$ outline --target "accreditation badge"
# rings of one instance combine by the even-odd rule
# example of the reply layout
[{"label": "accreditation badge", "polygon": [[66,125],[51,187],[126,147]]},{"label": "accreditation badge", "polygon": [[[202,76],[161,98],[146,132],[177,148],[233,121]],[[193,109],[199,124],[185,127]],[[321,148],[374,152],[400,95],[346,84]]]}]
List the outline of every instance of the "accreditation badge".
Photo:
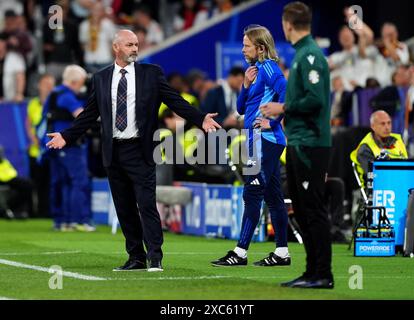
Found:
[{"label": "accreditation badge", "polygon": [[310,83],[315,84],[317,84],[318,83],[320,78],[319,73],[315,70],[311,70],[308,75],[308,80],[309,78]]}]

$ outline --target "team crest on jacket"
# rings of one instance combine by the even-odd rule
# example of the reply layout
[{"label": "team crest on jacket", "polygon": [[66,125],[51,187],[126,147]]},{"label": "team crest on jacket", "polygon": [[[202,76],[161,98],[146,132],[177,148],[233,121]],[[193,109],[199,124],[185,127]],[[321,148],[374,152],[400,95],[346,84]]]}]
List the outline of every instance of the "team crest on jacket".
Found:
[{"label": "team crest on jacket", "polygon": [[312,66],[315,60],[315,56],[311,55],[309,55],[308,54],[307,59]]},{"label": "team crest on jacket", "polygon": [[315,70],[311,70],[309,73],[308,77],[309,81],[313,84],[317,84],[319,81],[319,77],[320,79],[319,73]]}]

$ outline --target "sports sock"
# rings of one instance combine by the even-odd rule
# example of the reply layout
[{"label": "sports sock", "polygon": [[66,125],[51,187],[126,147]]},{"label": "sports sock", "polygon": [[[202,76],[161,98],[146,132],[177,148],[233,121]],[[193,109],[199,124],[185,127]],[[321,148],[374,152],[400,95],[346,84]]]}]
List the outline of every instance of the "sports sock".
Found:
[{"label": "sports sock", "polygon": [[247,250],[239,247],[235,247],[235,249],[233,251],[241,258],[247,258]]},{"label": "sports sock", "polygon": [[284,258],[289,255],[288,248],[289,247],[279,247],[275,249],[274,253],[278,256],[282,258]]}]

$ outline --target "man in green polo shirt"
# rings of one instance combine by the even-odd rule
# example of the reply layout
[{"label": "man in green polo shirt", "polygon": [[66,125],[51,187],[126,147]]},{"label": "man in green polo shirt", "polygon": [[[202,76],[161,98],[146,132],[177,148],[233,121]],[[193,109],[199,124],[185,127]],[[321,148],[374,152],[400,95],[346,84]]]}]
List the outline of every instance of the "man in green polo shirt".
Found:
[{"label": "man in green polo shirt", "polygon": [[331,146],[329,97],[330,93],[330,79],[328,66],[325,57],[310,34],[312,15],[310,8],[301,2],[291,2],[284,7],[282,21],[284,32],[287,40],[291,42],[297,51],[290,70],[286,94],[285,103],[269,103],[260,107],[264,116],[277,116],[284,113],[285,132],[288,141],[286,166],[290,196],[293,204],[295,215],[302,231],[306,253],[306,271],[298,278],[281,285],[285,287],[306,288],[322,288],[333,289],[334,283],[331,267],[331,252],[330,226],[327,209],[323,200],[324,191],[329,159],[329,151]]}]

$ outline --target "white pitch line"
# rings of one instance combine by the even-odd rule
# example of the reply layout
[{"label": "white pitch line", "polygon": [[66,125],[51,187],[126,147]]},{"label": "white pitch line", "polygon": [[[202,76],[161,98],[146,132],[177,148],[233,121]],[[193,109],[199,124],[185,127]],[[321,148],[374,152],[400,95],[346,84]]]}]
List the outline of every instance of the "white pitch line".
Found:
[{"label": "white pitch line", "polygon": [[232,278],[232,276],[223,276],[217,275],[219,276],[209,276],[189,277],[161,277],[157,278],[153,277],[149,278],[141,277],[143,278],[108,278],[105,280],[116,281],[129,281],[134,280],[143,281],[172,280],[206,280],[217,279],[228,278]]},{"label": "white pitch line", "polygon": [[[38,266],[26,264],[9,260],[1,259],[0,260],[0,264],[2,264],[16,267],[21,268],[28,269],[45,272],[50,273],[58,271],[58,272],[61,270],[54,270],[49,268]],[[93,281],[97,281],[108,280],[105,278],[97,277],[93,276],[85,275],[73,272],[63,271],[62,271],[61,275],[68,277],[83,280]]]},{"label": "white pitch line", "polygon": [[6,297],[4,297],[0,296],[0,300],[17,300],[12,298]]},{"label": "white pitch line", "polygon": [[[231,278],[231,276],[226,276],[220,275],[210,276],[188,277],[161,277],[157,278],[153,277],[149,278],[144,277],[140,278],[105,278],[93,276],[85,275],[77,273],[65,271],[62,271],[62,275],[67,277],[79,279],[83,280],[96,281],[129,281],[133,280],[146,281],[152,281],[175,280],[207,280],[214,279]],[[39,271],[50,273],[55,270],[48,268],[39,266],[31,265],[9,260],[0,259],[0,264],[8,265],[11,266]]]},{"label": "white pitch line", "polygon": [[21,256],[40,255],[53,255],[70,254],[74,254],[81,253],[80,249],[76,251],[60,251],[42,252],[0,252],[0,256]]}]

